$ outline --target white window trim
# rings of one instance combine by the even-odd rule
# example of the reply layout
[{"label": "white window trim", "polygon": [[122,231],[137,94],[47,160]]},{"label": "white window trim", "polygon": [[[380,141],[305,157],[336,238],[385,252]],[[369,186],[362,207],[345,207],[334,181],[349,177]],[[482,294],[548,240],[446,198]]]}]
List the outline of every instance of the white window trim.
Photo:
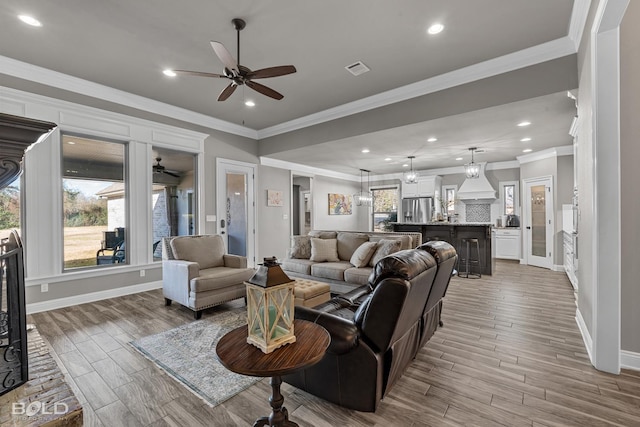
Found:
[{"label": "white window trim", "polygon": [[[25,214],[24,229],[26,256],[26,286],[34,286],[43,283],[54,283],[68,280],[75,276],[84,278],[104,276],[148,267],[151,260],[150,248],[151,232],[150,211],[151,197],[140,198],[141,194],[149,194],[151,190],[151,162],[147,161],[152,146],[162,146],[196,154],[198,158],[198,166],[204,166],[204,141],[209,135],[167,125],[8,88],[4,88],[0,95],[0,112],[51,121],[58,124],[58,128],[43,141],[30,147],[25,158]],[[59,247],[62,237],[62,209],[61,205],[62,183],[60,162],[51,162],[60,156],[60,132],[129,142],[129,179],[131,204],[129,214],[129,228],[137,230],[135,234],[130,232],[131,252],[128,265],[86,270],[80,272],[62,271],[62,254]],[[198,167],[196,179],[198,195],[203,196],[204,167]],[[197,213],[201,227],[205,218],[202,198],[198,197]]]},{"label": "white window trim", "polygon": [[499,181],[499,193],[500,207],[500,211],[499,215],[502,216],[506,215],[505,210],[505,206],[504,187],[506,186],[513,185],[515,190],[514,192],[515,204],[515,214],[520,216],[521,209],[520,188],[519,190],[520,185],[519,181]]}]

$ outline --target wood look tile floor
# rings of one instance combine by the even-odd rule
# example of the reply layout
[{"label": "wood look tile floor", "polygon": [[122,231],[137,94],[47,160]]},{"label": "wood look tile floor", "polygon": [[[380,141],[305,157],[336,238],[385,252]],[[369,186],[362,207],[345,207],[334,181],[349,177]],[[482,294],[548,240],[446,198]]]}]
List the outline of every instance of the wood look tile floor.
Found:
[{"label": "wood look tile floor", "polygon": [[[480,279],[453,278],[444,302],[443,317],[444,324],[419,353],[416,359],[381,403],[376,413],[361,413],[338,407],[283,383],[283,394],[291,419],[303,426],[566,426],[640,426],[640,372],[628,371],[613,375],[597,371],[590,364],[575,321],[574,294],[565,274],[500,260],[493,276],[484,276]],[[267,378],[215,408],[211,408],[126,344],[132,340],[169,329],[192,321],[192,313],[176,304],[166,308],[160,290],[146,292],[32,315],[30,319],[53,348],[53,353],[84,407],[85,424],[89,426],[248,426],[258,417],[269,414],[268,398],[270,389]],[[203,317],[244,303],[239,301],[204,311]]]}]

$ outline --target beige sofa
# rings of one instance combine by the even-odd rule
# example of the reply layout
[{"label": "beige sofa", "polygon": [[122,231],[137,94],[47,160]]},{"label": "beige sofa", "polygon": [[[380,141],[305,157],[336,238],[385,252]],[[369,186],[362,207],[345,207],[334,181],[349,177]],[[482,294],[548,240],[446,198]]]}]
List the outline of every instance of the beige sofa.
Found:
[{"label": "beige sofa", "polygon": [[[310,232],[308,236],[292,236],[292,246],[289,250],[285,259],[281,263],[281,267],[289,276],[323,281],[332,284],[332,290],[340,292],[347,291],[355,285],[361,285],[366,284],[376,262],[390,253],[406,249],[412,249],[422,244],[422,235],[418,232],[369,232],[347,231],[325,231],[315,230]],[[367,258],[367,245],[369,253]],[[339,285],[351,285],[344,287]]]},{"label": "beige sofa", "polygon": [[163,293],[166,305],[170,305],[173,300],[193,310],[195,319],[199,319],[204,309],[238,298],[246,298],[246,287],[244,282],[250,279],[254,273],[254,269],[247,267],[247,259],[241,256],[225,254],[225,247],[222,237],[218,235],[201,235],[163,238]]}]

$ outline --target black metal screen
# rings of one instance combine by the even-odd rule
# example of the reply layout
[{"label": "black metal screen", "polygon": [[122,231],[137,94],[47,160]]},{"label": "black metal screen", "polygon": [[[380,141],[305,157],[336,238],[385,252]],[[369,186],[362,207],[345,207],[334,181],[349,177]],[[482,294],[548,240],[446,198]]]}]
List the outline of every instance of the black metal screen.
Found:
[{"label": "black metal screen", "polygon": [[1,243],[0,248],[0,396],[26,382],[28,378],[28,364],[26,322],[26,312],[24,282],[23,249],[17,233],[13,232],[12,237]]}]

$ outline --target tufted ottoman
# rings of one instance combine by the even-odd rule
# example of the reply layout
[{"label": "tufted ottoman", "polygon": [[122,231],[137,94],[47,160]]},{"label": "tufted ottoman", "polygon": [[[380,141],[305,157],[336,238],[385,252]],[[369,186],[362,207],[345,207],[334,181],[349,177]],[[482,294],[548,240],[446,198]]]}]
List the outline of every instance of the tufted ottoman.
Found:
[{"label": "tufted ottoman", "polygon": [[306,279],[295,279],[294,290],[294,295],[295,297],[294,304],[309,307],[314,307],[330,300],[330,288],[329,284]]}]

